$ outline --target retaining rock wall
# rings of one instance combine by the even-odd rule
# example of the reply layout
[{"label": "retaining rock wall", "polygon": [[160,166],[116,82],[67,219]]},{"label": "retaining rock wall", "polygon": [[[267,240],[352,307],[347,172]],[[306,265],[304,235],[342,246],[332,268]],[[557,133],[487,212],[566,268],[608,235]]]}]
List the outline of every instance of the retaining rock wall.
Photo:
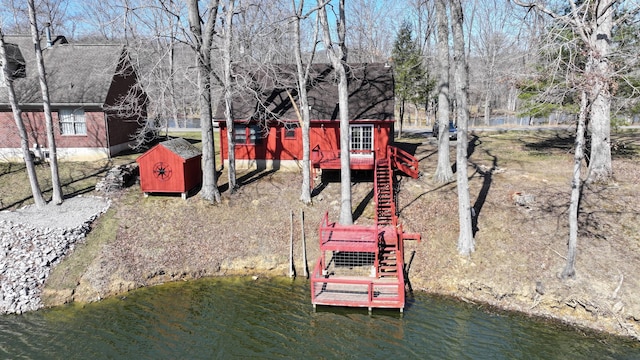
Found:
[{"label": "retaining rock wall", "polygon": [[[86,235],[90,230],[90,224],[109,207],[109,203],[102,199],[85,198],[80,201],[66,201],[61,205],[48,205],[40,213],[33,209],[26,212],[0,212],[0,314],[21,313],[38,309],[42,307],[41,295],[42,287],[52,268],[74,249],[75,245],[84,240]],[[65,227],[51,227],[51,223],[56,223],[56,217],[62,217],[58,223]]]}]

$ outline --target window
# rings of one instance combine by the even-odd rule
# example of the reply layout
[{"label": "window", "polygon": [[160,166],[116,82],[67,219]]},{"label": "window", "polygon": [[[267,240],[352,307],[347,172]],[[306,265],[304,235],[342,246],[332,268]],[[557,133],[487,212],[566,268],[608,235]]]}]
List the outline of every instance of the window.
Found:
[{"label": "window", "polygon": [[296,128],[298,127],[297,124],[285,124],[284,130],[284,138],[288,140],[292,140],[296,139]]},{"label": "window", "polygon": [[256,145],[261,143],[261,137],[260,128],[255,125],[248,126],[242,125],[234,125],[234,143],[242,145]]},{"label": "window", "polygon": [[61,109],[58,111],[60,126],[60,130],[62,135],[86,135],[86,126],[84,110],[82,109]]},{"label": "window", "polygon": [[246,126],[235,125],[234,128],[234,143],[237,144],[245,144],[246,142]]},{"label": "window", "polygon": [[350,128],[350,149],[353,154],[356,155],[372,156],[373,144],[373,125],[352,125]]}]

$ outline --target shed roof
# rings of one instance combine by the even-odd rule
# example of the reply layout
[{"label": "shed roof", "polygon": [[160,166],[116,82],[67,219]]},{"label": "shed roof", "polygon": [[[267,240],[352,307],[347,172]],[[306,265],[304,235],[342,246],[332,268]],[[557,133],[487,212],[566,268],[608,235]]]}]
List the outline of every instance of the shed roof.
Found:
[{"label": "shed roof", "polygon": [[[43,55],[49,88],[50,102],[54,104],[81,104],[104,105],[115,74],[119,70],[122,61],[127,61],[124,45],[113,45],[57,44],[51,47],[43,48]],[[18,102],[22,104],[41,104],[42,100],[39,87],[37,65],[32,41],[30,36],[14,35],[5,37],[5,43],[17,45],[20,49],[26,65],[26,77],[14,80],[14,85]],[[8,104],[8,95],[5,88],[0,87],[0,104]]]},{"label": "shed roof", "polygon": [[[298,92],[295,81],[296,75],[295,65],[272,65],[259,69],[236,69],[239,84],[233,96],[232,114],[235,121],[262,120],[297,121],[298,117],[292,104],[290,96],[297,102]],[[350,120],[383,120],[394,121],[394,87],[393,68],[381,63],[371,63],[369,64],[349,64],[348,69],[349,113]],[[311,120],[339,120],[338,90],[338,77],[330,64],[312,64],[308,87],[308,95]],[[220,121],[224,120],[224,106],[219,106],[215,118]]]},{"label": "shed roof", "polygon": [[175,138],[159,143],[163,146],[172,152],[179,156],[185,160],[187,160],[201,155],[201,150],[196,147],[183,138]]}]

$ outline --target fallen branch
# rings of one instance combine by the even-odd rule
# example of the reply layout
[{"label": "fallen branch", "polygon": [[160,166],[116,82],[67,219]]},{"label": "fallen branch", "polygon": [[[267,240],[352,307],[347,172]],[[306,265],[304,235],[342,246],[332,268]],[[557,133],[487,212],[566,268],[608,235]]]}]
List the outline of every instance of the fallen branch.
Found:
[{"label": "fallen branch", "polygon": [[618,285],[612,294],[611,298],[614,299],[617,297],[617,294],[621,287],[624,279],[624,277],[621,271],[618,268],[618,271],[620,275],[620,280]]},{"label": "fallen branch", "polygon": [[550,249],[560,257],[565,260],[567,260],[567,258],[559,253],[553,249]]}]

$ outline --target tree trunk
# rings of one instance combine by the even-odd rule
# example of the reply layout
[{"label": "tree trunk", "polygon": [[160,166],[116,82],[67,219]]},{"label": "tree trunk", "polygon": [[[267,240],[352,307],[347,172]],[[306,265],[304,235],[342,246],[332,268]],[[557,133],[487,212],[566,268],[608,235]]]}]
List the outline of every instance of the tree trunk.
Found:
[{"label": "tree trunk", "polygon": [[610,83],[612,76],[608,57],[613,23],[613,8],[608,1],[600,1],[596,10],[597,14],[596,29],[590,37],[591,52],[587,72],[593,80],[590,110],[591,150],[589,161],[589,175],[587,181],[592,182],[606,182],[612,177],[611,140],[610,135],[610,116],[611,100]]},{"label": "tree trunk", "polygon": [[232,25],[235,1],[230,0],[226,9],[224,39],[223,55],[224,89],[225,117],[227,128],[228,158],[228,172],[229,190],[231,194],[235,193],[238,187],[236,179],[236,167],[234,133],[235,133],[232,106],[231,61],[231,51],[232,33],[233,23]]},{"label": "tree trunk", "polygon": [[[300,23],[304,6],[304,0],[300,0],[299,7],[296,9],[294,1],[295,22],[293,22],[295,43],[294,48],[297,73],[297,82],[300,105],[301,109],[298,113],[302,135],[303,150],[302,173],[303,177],[301,191],[300,200],[307,205],[311,203],[311,174],[310,151],[310,115],[308,103],[307,86],[307,79],[311,60],[305,69],[304,65],[303,67],[301,45],[301,34]],[[317,25],[314,34],[314,45],[317,38]],[[311,56],[315,55],[315,46],[313,47]]]},{"label": "tree trunk", "polygon": [[212,203],[220,203],[220,194],[217,184],[217,179],[215,153],[212,121],[213,117],[212,111],[210,70],[211,66],[210,61],[210,55],[211,43],[216,19],[219,0],[212,0],[209,5],[210,14],[206,26],[204,36],[202,30],[198,4],[198,0],[188,0],[188,5],[190,29],[192,35],[197,59],[199,102],[202,139],[202,169],[203,173],[202,186],[200,194],[203,199]]},{"label": "tree trunk", "polygon": [[39,185],[35,168],[29,149],[28,136],[23,122],[22,121],[22,113],[17,102],[13,85],[13,80],[12,75],[9,71],[7,64],[8,64],[4,39],[4,35],[0,27],[0,61],[8,93],[9,100],[18,131],[21,141],[21,147],[32,192],[34,202],[37,207],[42,207],[46,205],[46,203],[42,195],[41,190]]},{"label": "tree trunk", "polygon": [[340,81],[338,85],[339,101],[340,123],[340,144],[341,166],[341,192],[340,223],[344,225],[348,225],[353,223],[352,215],[351,184],[350,157],[350,131],[348,109],[348,85],[344,65],[338,68]]},{"label": "tree trunk", "polygon": [[468,121],[469,117],[468,108],[468,67],[466,57],[464,52],[463,15],[461,0],[451,1],[455,72],[456,101],[458,118],[457,161],[457,177],[459,216],[459,225],[460,229],[458,243],[458,250],[461,255],[467,256],[474,251],[474,241],[472,227],[472,216],[469,190],[467,164],[468,148]]},{"label": "tree trunk", "polygon": [[576,134],[575,145],[574,160],[569,213],[569,235],[567,261],[564,269],[560,276],[564,279],[575,276],[575,263],[577,252],[578,224],[578,220],[582,187],[581,175],[582,163],[584,156],[584,139],[586,116],[588,103],[586,91],[582,91],[580,109]]},{"label": "tree trunk", "polygon": [[438,140],[438,158],[437,167],[433,179],[435,183],[447,183],[453,180],[453,173],[451,168],[448,131],[449,117],[449,50],[448,39],[449,35],[448,28],[448,19],[446,11],[446,0],[436,0],[436,13],[438,26],[437,37],[437,43],[438,71],[439,75],[438,82],[438,102],[437,106]]},{"label": "tree trunk", "polygon": [[491,112],[490,105],[490,95],[489,91],[485,94],[484,109],[484,124],[487,126],[491,125],[490,124],[490,116]]},{"label": "tree trunk", "polygon": [[40,45],[40,40],[35,11],[34,0],[29,0],[28,3],[32,37],[35,48],[41,93],[43,102],[43,110],[45,119],[47,138],[47,147],[49,151],[49,161],[51,173],[52,189],[52,202],[57,205],[61,204],[63,201],[62,189],[59,176],[57,156],[57,150],[55,141],[49,96],[49,90],[47,82],[46,74],[42,52]]},{"label": "tree trunk", "polygon": [[403,131],[403,127],[405,111],[405,103],[404,99],[402,100],[400,100],[399,111],[399,119],[398,134],[398,138],[401,138],[402,136]]},{"label": "tree trunk", "polygon": [[[170,39],[169,60],[169,91],[170,99],[171,115],[174,121],[175,127],[181,127],[179,122],[178,115],[178,110],[176,102],[175,75],[175,37],[173,34]],[[186,127],[186,116],[184,120],[184,127]],[[168,138],[168,127],[167,129],[166,134]],[[172,27],[173,30],[173,24]]]},{"label": "tree trunk", "polygon": [[353,223],[351,204],[351,182],[350,159],[349,117],[348,108],[348,83],[346,75],[346,51],[345,40],[346,22],[344,10],[344,0],[340,0],[339,5],[338,32],[338,43],[333,43],[331,39],[331,33],[329,28],[326,9],[326,5],[322,5],[322,0],[318,0],[320,20],[323,30],[324,43],[329,58],[335,71],[338,75],[339,81],[338,85],[340,128],[340,149],[341,171],[341,202],[339,223],[345,225],[349,225]]}]

